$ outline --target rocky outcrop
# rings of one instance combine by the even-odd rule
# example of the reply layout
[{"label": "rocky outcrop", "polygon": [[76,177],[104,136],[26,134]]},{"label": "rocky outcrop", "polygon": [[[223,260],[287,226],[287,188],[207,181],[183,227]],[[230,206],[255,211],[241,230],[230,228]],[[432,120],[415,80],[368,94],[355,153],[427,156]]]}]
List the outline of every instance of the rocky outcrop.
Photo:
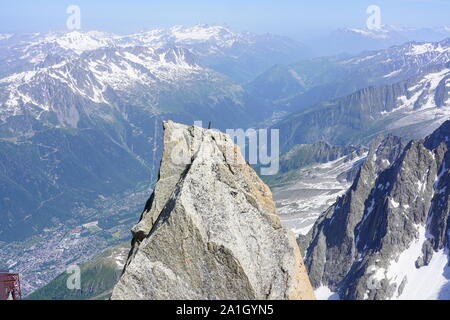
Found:
[{"label": "rocky outcrop", "polygon": [[294,234],[283,228],[276,213],[270,190],[243,159],[238,148],[226,134],[193,126],[189,127],[168,121],[164,123],[164,151],[160,169],[160,177],[138,224],[134,227],[132,248],[121,278],[113,290],[112,299],[315,299]]},{"label": "rocky outcrop", "polygon": [[448,265],[449,233],[449,186],[450,151],[449,153],[450,121],[446,121],[441,127],[423,141],[412,141],[405,145],[400,139],[391,136],[381,141],[375,141],[351,188],[319,218],[310,234],[311,240],[307,252],[305,262],[309,271],[311,282],[315,288],[326,287],[332,292],[337,292],[342,299],[421,299],[450,298],[448,294],[450,269]]}]

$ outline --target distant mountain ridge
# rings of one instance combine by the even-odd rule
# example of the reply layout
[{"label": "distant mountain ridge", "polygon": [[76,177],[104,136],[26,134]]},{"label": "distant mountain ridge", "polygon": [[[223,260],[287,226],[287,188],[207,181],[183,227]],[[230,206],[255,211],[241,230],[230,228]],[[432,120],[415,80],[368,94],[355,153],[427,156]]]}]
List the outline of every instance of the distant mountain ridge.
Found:
[{"label": "distant mountain ridge", "polygon": [[[13,35],[0,41],[0,144],[2,149],[8,151],[0,156],[2,164],[9,169],[0,172],[2,206],[7,209],[0,212],[0,240],[11,240],[26,237],[45,228],[51,220],[64,221],[69,217],[73,206],[89,204],[99,196],[131,190],[151,176],[155,179],[161,149],[158,142],[162,119],[172,119],[192,124],[195,120],[211,121],[220,129],[246,126],[257,121],[265,112],[251,112],[244,90],[229,78],[203,65],[191,50],[174,45],[171,41],[161,44],[154,39],[147,44],[138,36],[128,38],[97,32],[72,32],[60,34]],[[218,30],[211,27],[202,27],[206,32]],[[144,39],[150,39],[147,33]],[[12,230],[23,230],[19,233]]]},{"label": "distant mountain ridge", "polygon": [[[234,32],[223,26],[198,25],[193,27],[176,27],[122,36],[100,32],[78,32],[0,36],[0,150],[0,189],[0,246],[52,231],[54,226],[63,224],[74,228],[85,223],[97,220],[98,211],[90,210],[98,199],[106,202],[115,195],[136,192],[155,180],[161,154],[161,122],[167,119],[189,124],[198,119],[218,129],[257,126],[279,128],[282,153],[299,144],[309,144],[293,151],[293,157],[282,162],[282,174],[276,182],[284,182],[290,172],[305,179],[305,185],[295,185],[295,191],[320,194],[315,198],[307,198],[321,205],[309,209],[310,219],[296,231],[307,231],[319,213],[316,209],[331,202],[353,180],[355,171],[365,157],[364,149],[353,149],[349,144],[369,143],[380,133],[393,133],[410,138],[421,138],[433,131],[449,117],[449,38],[438,42],[409,42],[386,49],[342,56],[308,59],[309,53],[302,44],[284,37]],[[296,207],[296,203],[288,203],[286,211]],[[298,168],[308,163],[314,163],[310,168]],[[52,267],[58,262],[56,258],[48,263]],[[83,208],[83,214],[74,214],[78,208]],[[121,218],[110,223],[124,223]],[[292,188],[284,192],[293,195]],[[316,182],[314,189],[307,185]],[[24,254],[21,247],[16,253]]]},{"label": "distant mountain ridge", "polygon": [[280,130],[285,149],[296,143],[309,143],[319,140],[323,140],[340,145],[350,143],[367,143],[377,135],[381,133],[391,133],[410,138],[421,138],[430,133],[446,120],[450,114],[450,94],[448,87],[450,80],[450,70],[447,65],[439,69],[429,71],[420,76],[390,85],[369,87],[357,91],[345,97],[317,104],[303,111],[292,114],[272,126]]},{"label": "distant mountain ridge", "polygon": [[[310,143],[320,140],[339,145],[367,143],[381,133],[391,133],[411,138],[422,138],[433,131],[445,120],[449,113],[450,101],[449,79],[450,39],[434,43],[409,43],[384,50],[365,53],[351,58],[325,58],[317,60],[304,61],[296,65],[279,67],[274,75],[270,72],[256,79],[249,91],[253,93],[259,92],[266,103],[275,105],[279,112],[285,112],[286,116],[281,116],[272,127],[280,129],[283,152],[295,144]],[[287,96],[284,100],[268,96],[272,91],[268,88],[273,82],[285,84],[279,93]],[[314,73],[314,65],[323,68]],[[295,68],[296,79],[292,78],[293,69],[288,68]],[[297,83],[297,89],[290,85]]]},{"label": "distant mountain ridge", "polygon": [[225,26],[200,24],[191,27],[177,26],[165,29],[156,29],[128,35],[119,35],[96,31],[83,32],[79,31],[73,31],[68,33],[56,32],[45,34],[40,33],[11,35],[0,37],[0,46],[5,52],[0,54],[0,58],[4,57],[8,59],[17,51],[22,52],[21,57],[31,63],[36,63],[45,59],[46,52],[50,51],[70,56],[83,54],[83,52],[114,47],[141,47],[159,49],[170,47],[181,47],[189,50],[195,55],[199,57],[203,65],[226,75],[239,83],[249,81],[276,63],[291,62],[311,56],[309,49],[299,42],[286,37],[269,34],[260,35],[248,32],[235,32]]},{"label": "distant mountain ridge", "polygon": [[361,89],[371,86],[389,85],[404,80],[416,77],[431,70],[442,69],[450,60],[450,38],[437,42],[409,42],[382,50],[372,51],[365,51],[352,56],[341,56],[325,57],[303,60],[293,64],[277,65],[256,78],[244,87],[253,96],[258,97],[260,103],[273,105],[275,111],[290,112],[301,111],[319,102],[343,97]]},{"label": "distant mountain ridge", "polygon": [[354,54],[366,50],[376,50],[385,49],[389,47],[411,41],[428,42],[433,42],[442,40],[450,36],[450,28],[446,26],[440,27],[417,28],[407,27],[402,27],[390,25],[381,25],[380,28],[342,28],[334,31],[318,39],[312,39],[306,43],[314,48],[317,55],[332,55],[345,53],[350,54]]}]

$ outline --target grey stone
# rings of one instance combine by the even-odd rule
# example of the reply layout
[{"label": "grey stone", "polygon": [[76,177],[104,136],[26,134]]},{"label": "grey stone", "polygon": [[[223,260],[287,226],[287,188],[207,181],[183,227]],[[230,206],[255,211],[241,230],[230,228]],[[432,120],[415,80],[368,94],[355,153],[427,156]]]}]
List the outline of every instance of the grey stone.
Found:
[{"label": "grey stone", "polygon": [[161,164],[159,179],[139,223],[133,228],[133,242],[131,251],[120,280],[113,290],[112,299],[314,299],[314,295],[293,233],[283,228],[276,213],[270,190],[258,177],[251,167],[247,165],[240,152],[228,136],[217,131],[185,126],[168,121],[164,123],[164,152]]},{"label": "grey stone", "polygon": [[[448,150],[450,133],[450,121],[446,121],[439,129],[422,141],[412,141],[406,144],[398,138],[391,136],[384,139],[376,139],[351,188],[319,218],[309,235],[311,240],[306,253],[305,263],[308,269],[311,281],[314,287],[324,285],[339,293],[342,299],[388,299],[393,297],[396,292],[400,294],[406,285],[407,279],[399,283],[384,277],[375,287],[369,284],[373,273],[372,269],[385,270],[415,241],[422,240],[422,253],[409,262],[419,268],[428,265],[435,251],[449,248],[449,223],[450,179],[450,154]],[[425,228],[426,240],[419,238],[419,228]]]}]

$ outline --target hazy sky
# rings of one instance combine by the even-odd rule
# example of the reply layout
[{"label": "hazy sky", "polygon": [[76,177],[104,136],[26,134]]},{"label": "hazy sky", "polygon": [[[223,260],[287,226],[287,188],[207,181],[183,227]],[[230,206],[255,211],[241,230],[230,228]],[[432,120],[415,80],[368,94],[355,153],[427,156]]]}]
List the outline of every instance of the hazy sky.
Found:
[{"label": "hazy sky", "polygon": [[83,30],[97,30],[121,33],[130,33],[145,29],[170,26],[179,24],[192,25],[197,23],[226,24],[237,31],[270,32],[300,38],[342,27],[364,27],[368,16],[365,11],[369,5],[378,5],[381,9],[381,19],[383,24],[417,27],[450,25],[450,0],[310,0],[280,0],[276,1],[260,0],[198,0],[194,1],[178,0],[173,1],[167,0],[128,0],[124,1],[108,0],[32,0],[0,0],[0,33],[65,30],[67,15],[66,10],[69,5],[78,5],[81,10],[81,25]]}]

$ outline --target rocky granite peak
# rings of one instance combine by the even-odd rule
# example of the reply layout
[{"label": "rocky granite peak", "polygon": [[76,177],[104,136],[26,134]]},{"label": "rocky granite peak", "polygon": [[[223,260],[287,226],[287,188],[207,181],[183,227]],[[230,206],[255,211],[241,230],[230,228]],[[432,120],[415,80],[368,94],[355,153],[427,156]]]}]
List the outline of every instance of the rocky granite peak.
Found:
[{"label": "rocky granite peak", "polygon": [[217,131],[166,121],[164,125],[164,149],[158,181],[138,224],[133,229],[132,247],[122,275],[112,294],[112,299],[314,299],[314,295],[293,233],[283,228],[277,215],[271,192],[242,157],[238,147],[234,145],[230,137]]}]

